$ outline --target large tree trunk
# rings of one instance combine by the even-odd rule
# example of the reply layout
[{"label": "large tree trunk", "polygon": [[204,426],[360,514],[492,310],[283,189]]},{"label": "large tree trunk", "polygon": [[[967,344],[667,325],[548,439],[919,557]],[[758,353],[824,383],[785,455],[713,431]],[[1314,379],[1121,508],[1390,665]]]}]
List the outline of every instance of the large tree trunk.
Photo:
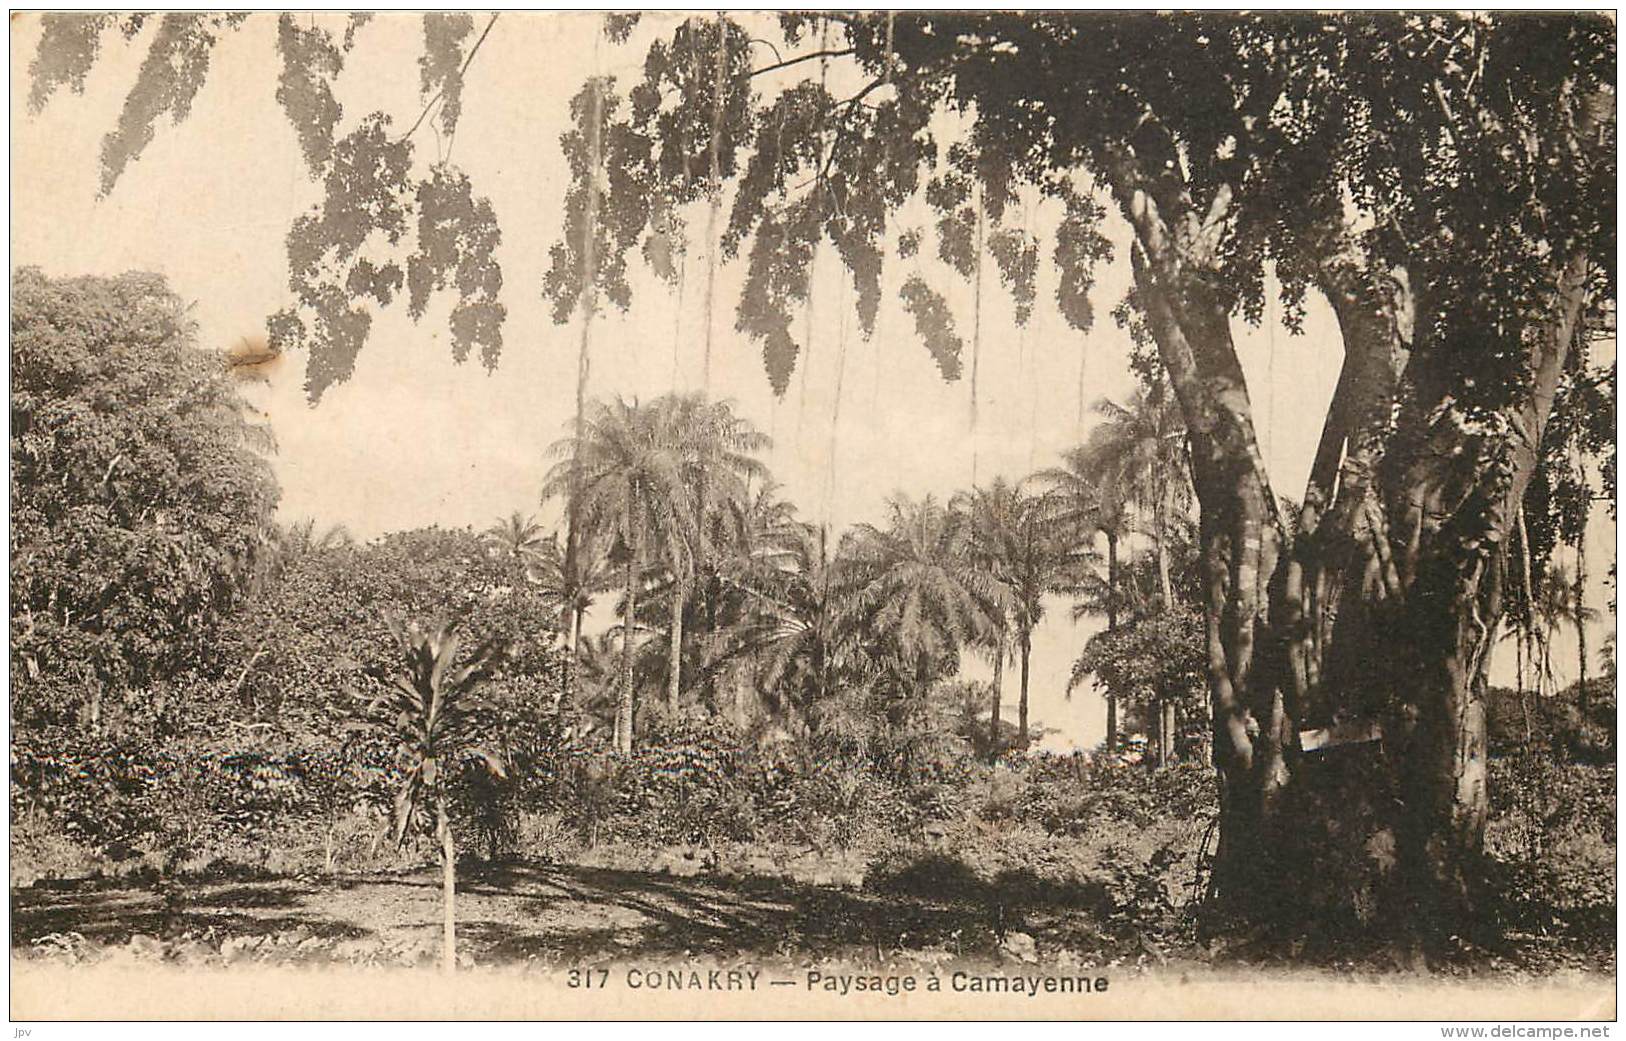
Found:
[{"label": "large tree trunk", "polygon": [[1321,256],[1321,285],[1340,323],[1346,357],[1296,524],[1283,516],[1258,450],[1245,380],[1233,345],[1221,273],[1230,194],[1223,186],[1200,208],[1181,183],[1172,147],[1149,131],[1145,154],[1127,154],[1105,172],[1137,235],[1132,260],[1140,299],[1186,422],[1198,502],[1209,686],[1221,815],[1213,881],[1220,908],[1328,936],[1341,927],[1389,929],[1421,941],[1463,934],[1472,926],[1473,879],[1486,819],[1484,665],[1501,611],[1502,546],[1530,475],[1580,302],[1586,262],[1576,257],[1555,273],[1556,305],[1527,331],[1534,393],[1507,408],[1500,428],[1473,421],[1457,401],[1450,367],[1413,327],[1413,313],[1404,276],[1369,270],[1353,244]]}]

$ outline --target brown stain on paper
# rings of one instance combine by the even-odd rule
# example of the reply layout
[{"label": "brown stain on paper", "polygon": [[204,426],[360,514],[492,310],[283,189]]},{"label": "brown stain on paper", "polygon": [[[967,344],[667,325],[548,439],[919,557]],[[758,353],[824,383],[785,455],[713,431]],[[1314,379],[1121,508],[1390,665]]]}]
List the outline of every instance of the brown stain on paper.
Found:
[{"label": "brown stain on paper", "polygon": [[228,369],[235,378],[246,381],[269,382],[280,366],[284,354],[271,346],[265,334],[252,334],[238,339],[226,352]]}]

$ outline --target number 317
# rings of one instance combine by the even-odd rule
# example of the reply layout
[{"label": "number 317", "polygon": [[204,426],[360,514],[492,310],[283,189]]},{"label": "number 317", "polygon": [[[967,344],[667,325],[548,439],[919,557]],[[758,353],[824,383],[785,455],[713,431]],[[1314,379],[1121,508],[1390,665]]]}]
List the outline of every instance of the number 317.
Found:
[{"label": "number 317", "polygon": [[567,986],[573,989],[602,989],[606,986],[609,973],[607,969],[572,969],[568,971]]}]

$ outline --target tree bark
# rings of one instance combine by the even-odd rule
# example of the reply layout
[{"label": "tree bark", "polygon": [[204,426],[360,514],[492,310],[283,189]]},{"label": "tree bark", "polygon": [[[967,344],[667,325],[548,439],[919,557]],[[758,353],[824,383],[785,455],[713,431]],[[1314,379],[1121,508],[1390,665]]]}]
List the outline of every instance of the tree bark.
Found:
[{"label": "tree bark", "polygon": [[[1501,612],[1502,552],[1511,518],[1529,480],[1585,284],[1584,256],[1554,268],[1555,303],[1525,329],[1532,392],[1504,409],[1505,426],[1489,427],[1468,417],[1452,370],[1413,319],[1459,305],[1447,300],[1413,306],[1405,274],[1373,269],[1351,235],[1311,251],[1344,338],[1345,358],[1301,512],[1292,528],[1282,513],[1258,451],[1247,388],[1230,333],[1223,246],[1230,219],[1230,187],[1219,184],[1200,204],[1183,182],[1173,140],[1149,117],[1133,145],[1108,154],[1102,173],[1135,233],[1131,261],[1146,319],[1185,418],[1198,503],[1210,702],[1221,814],[1213,884],[1222,909],[1300,929],[1390,928],[1440,940],[1472,927],[1472,880],[1486,820],[1484,666]],[[1381,724],[1381,739],[1306,752],[1299,731],[1350,721]]]},{"label": "tree bark", "polygon": [[1518,536],[1521,586],[1521,604],[1514,625],[1516,656],[1516,681],[1524,726],[1526,747],[1534,740],[1528,690],[1526,682],[1526,651],[1529,646],[1528,633],[1533,594],[1531,578],[1530,551],[1522,503],[1516,513],[1516,532]]},{"label": "tree bark", "polygon": [[1154,770],[1162,766],[1163,754],[1163,735],[1162,730],[1163,722],[1162,701],[1160,697],[1153,696],[1146,708],[1146,721],[1149,732],[1145,762],[1148,767]]}]

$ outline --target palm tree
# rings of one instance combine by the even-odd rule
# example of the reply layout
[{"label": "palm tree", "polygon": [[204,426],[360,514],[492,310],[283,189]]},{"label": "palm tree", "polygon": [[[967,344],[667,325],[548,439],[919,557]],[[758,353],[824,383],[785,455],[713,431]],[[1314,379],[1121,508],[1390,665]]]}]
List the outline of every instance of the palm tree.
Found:
[{"label": "palm tree", "polygon": [[581,734],[606,724],[613,730],[619,706],[620,650],[615,633],[606,633],[596,637],[588,635],[581,637],[577,648],[578,664],[578,696],[573,708],[576,718],[588,721],[581,729]]},{"label": "palm tree", "polygon": [[[997,477],[991,486],[957,494],[950,507],[962,516],[967,527],[969,557],[972,563],[1010,588],[1004,566],[1009,558],[1010,536],[1016,526],[1016,518],[1021,509],[1019,490],[1002,479]],[[1010,610],[1000,611],[991,651],[993,670],[990,721],[989,755],[997,757],[1000,750],[1003,668],[1009,649]],[[1026,736],[1025,725],[1021,729],[1024,742]]]},{"label": "palm tree", "polygon": [[1045,598],[1050,595],[1077,592],[1087,582],[1095,556],[1092,548],[1071,538],[1070,521],[1063,512],[1052,513],[1045,499],[1018,491],[1013,525],[1007,535],[1001,570],[1012,596],[1012,616],[1016,627],[1020,665],[1019,741],[1028,742],[1028,703],[1032,634],[1043,619]]},{"label": "palm tree", "polygon": [[780,714],[802,723],[810,719],[814,708],[829,699],[835,690],[842,641],[851,639],[854,630],[843,627],[837,565],[829,555],[825,528],[795,522],[782,529],[741,564],[737,579],[750,607],[741,630],[741,644],[755,663],[756,683]]},{"label": "palm tree", "polygon": [[[767,477],[756,489],[746,488],[745,497],[724,503],[714,528],[721,551],[715,571],[725,599],[728,640],[719,660],[714,656],[707,675],[726,672],[734,691],[734,712],[742,726],[747,722],[746,692],[761,688],[761,641],[777,622],[765,593],[779,590],[783,583],[775,581],[796,572],[806,526],[796,520],[796,505],[781,497],[781,486]],[[749,683],[741,682],[748,673]]]},{"label": "palm tree", "polygon": [[[1081,531],[1099,530],[1108,540],[1108,586],[1105,606],[1109,631],[1116,630],[1126,593],[1120,582],[1118,555],[1120,539],[1131,530],[1131,519],[1140,514],[1139,529],[1153,539],[1159,610],[1174,607],[1168,546],[1175,516],[1189,508],[1192,497],[1186,474],[1186,436],[1178,404],[1162,383],[1137,391],[1127,405],[1102,399],[1094,408],[1104,420],[1083,444],[1066,455],[1063,466],[1042,472],[1035,478],[1049,486],[1057,517]],[[1173,702],[1160,703],[1157,716],[1164,752],[1172,752]],[[1108,695],[1108,748],[1114,747],[1116,736],[1116,704]]]},{"label": "palm tree", "polygon": [[1566,567],[1554,562],[1538,580],[1529,608],[1531,631],[1539,658],[1530,663],[1536,667],[1538,685],[1550,690],[1556,688],[1556,678],[1551,661],[1551,649],[1554,637],[1567,628],[1580,629],[1598,617],[1598,612],[1577,601],[1575,581]]},{"label": "palm tree", "polygon": [[596,595],[609,587],[608,557],[598,551],[595,542],[585,534],[578,541],[574,574],[570,568],[570,562],[555,533],[544,540],[527,566],[527,580],[538,585],[545,599],[559,605],[559,630],[572,650],[571,658],[580,659],[583,620]]},{"label": "palm tree", "polygon": [[482,533],[481,538],[493,553],[506,562],[512,571],[522,576],[539,561],[548,541],[544,528],[531,517],[514,510],[509,516],[494,523]]},{"label": "palm tree", "polygon": [[1173,607],[1167,546],[1172,513],[1190,506],[1189,484],[1183,475],[1187,472],[1185,427],[1178,404],[1162,383],[1148,390],[1138,389],[1127,406],[1103,398],[1095,409],[1105,420],[1093,433],[1087,444],[1092,454],[1092,464],[1100,476],[1121,489],[1124,497],[1144,516],[1155,548],[1161,605],[1165,611]]},{"label": "palm tree", "polygon": [[[525,598],[525,586],[538,584],[534,577],[550,538],[543,527],[532,518],[514,510],[508,517],[500,519],[481,533],[481,540],[488,552],[507,571],[513,608],[517,616],[520,612]],[[552,599],[552,592],[544,587],[540,590],[543,597]]]},{"label": "palm tree", "polygon": [[[1074,610],[1075,618],[1087,614],[1106,614],[1108,632],[1117,630],[1120,608],[1125,598],[1120,583],[1119,546],[1129,527],[1129,504],[1126,491],[1115,472],[1100,463],[1101,454],[1094,443],[1089,441],[1066,452],[1061,465],[1043,470],[1029,478],[1034,486],[1044,488],[1045,511],[1054,525],[1068,533],[1075,544],[1089,544],[1098,532],[1107,542],[1107,574],[1104,586],[1082,575],[1078,592],[1087,598]],[[1118,714],[1115,694],[1106,693],[1107,722],[1105,746],[1109,754],[1116,751],[1118,740]]]},{"label": "palm tree", "polygon": [[851,597],[851,615],[879,648],[902,684],[917,699],[927,696],[929,684],[963,647],[985,641],[999,624],[1005,597],[998,583],[970,564],[965,553],[963,533],[953,514],[930,495],[917,502],[901,496],[889,501],[889,523],[884,529],[861,523],[844,540],[843,591]]},{"label": "palm tree", "polygon": [[280,579],[299,561],[310,555],[354,547],[354,536],[340,523],[318,530],[315,518],[303,518],[287,525],[267,524],[261,535],[261,552],[256,554],[250,588],[259,592]]},{"label": "palm tree", "polygon": [[[1043,618],[1045,596],[1077,591],[1088,576],[1093,555],[1088,546],[1070,537],[1074,531],[1069,513],[1044,498],[998,478],[990,487],[957,497],[958,509],[967,518],[970,559],[1000,584],[1007,600],[1006,617],[1000,619],[999,656],[1004,657],[1006,623],[1015,628],[1016,648],[1021,668],[1018,739],[1024,746],[1029,738],[1028,703],[1032,634]],[[996,658],[996,691],[993,723],[997,735],[999,662]]]},{"label": "palm tree", "polygon": [[[730,401],[710,402],[700,393],[667,396],[662,407],[667,432],[682,461],[693,527],[688,530],[688,552],[685,563],[700,581],[701,603],[707,623],[700,664],[709,700],[713,701],[723,577],[730,551],[731,519],[738,505],[748,500],[752,483],[769,479],[766,466],[754,455],[770,447],[769,439],[735,411]],[[673,663],[681,663],[680,633],[673,649]],[[674,619],[680,623],[679,607],[674,607]]]},{"label": "palm tree", "polygon": [[544,497],[576,494],[571,508],[580,523],[616,543],[624,563],[624,598],[622,606],[622,688],[615,729],[615,746],[622,754],[631,751],[635,697],[633,668],[639,592],[646,578],[649,545],[674,537],[693,526],[684,459],[674,446],[661,419],[661,409],[618,398],[612,402],[595,402],[582,426],[583,434],[558,441],[550,450],[560,461],[551,469],[544,485]]},{"label": "palm tree", "polygon": [[461,641],[443,625],[429,632],[414,623],[404,628],[393,618],[389,623],[403,653],[400,667],[390,678],[390,689],[371,704],[372,714],[392,724],[406,768],[395,801],[396,843],[403,842],[409,829],[430,831],[439,839],[442,863],[443,909],[443,972],[452,973],[456,967],[455,904],[456,847],[448,807],[448,787],[461,760],[479,759],[490,773],[501,778],[506,772],[501,758],[480,743],[477,721],[482,705],[476,692],[496,660],[490,644],[479,647],[461,664],[458,659]]}]

